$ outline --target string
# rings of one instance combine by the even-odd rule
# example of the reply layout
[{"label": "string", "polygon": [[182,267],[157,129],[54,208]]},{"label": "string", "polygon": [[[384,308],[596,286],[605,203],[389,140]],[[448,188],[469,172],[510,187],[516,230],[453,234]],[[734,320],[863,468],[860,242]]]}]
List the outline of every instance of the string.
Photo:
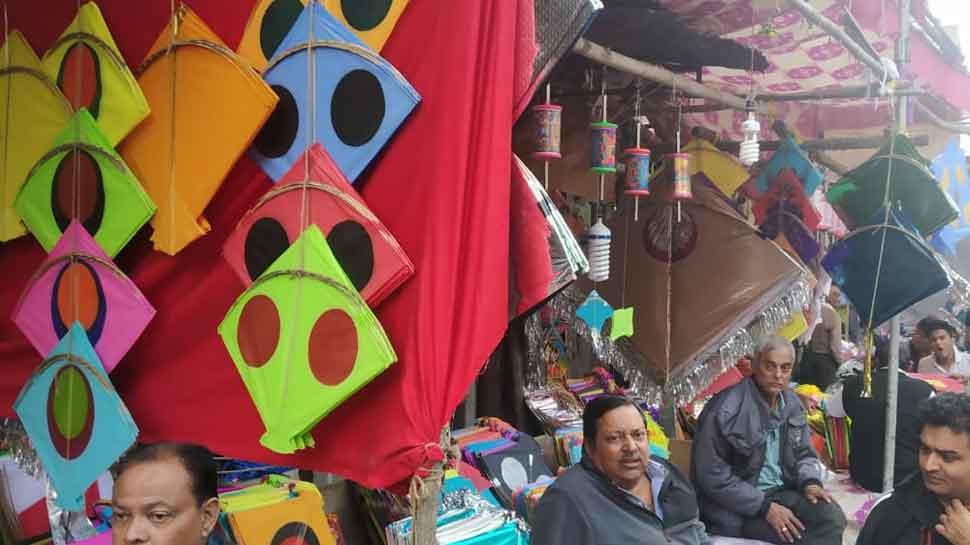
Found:
[{"label": "string", "polygon": [[[316,140],[316,72],[314,51],[315,33],[314,23],[317,0],[311,0],[308,7],[308,37],[306,45],[307,65],[307,93],[309,106],[307,110],[307,121],[305,125],[304,174],[301,184],[300,219],[297,238],[303,237],[310,223],[309,198],[310,184],[310,149]],[[297,326],[300,322],[300,314],[303,299],[302,295],[305,280],[301,274],[296,277],[295,295],[293,307],[293,314],[286,357],[284,363],[280,403],[277,412],[277,422],[282,421],[288,395],[293,355],[296,350]],[[307,245],[305,238],[299,249],[297,272],[305,273]]]},{"label": "string", "polygon": [[[7,172],[8,168],[10,120],[12,89],[12,73],[5,78],[6,82],[6,94],[4,121],[5,125],[3,147],[3,171],[2,175],[3,187],[2,191],[4,204],[8,202],[7,193]],[[4,47],[4,69],[9,69],[11,62],[11,48],[7,7],[7,1],[3,2],[3,29],[5,42]],[[5,205],[0,206],[0,212],[3,226],[6,226],[6,216],[9,212],[9,207]]]},{"label": "string", "polygon": [[668,247],[666,265],[666,300],[665,321],[666,328],[665,351],[665,388],[670,388],[671,349],[672,335],[672,257],[674,245],[674,233],[673,210],[667,206],[668,227],[667,231],[668,241]]},{"label": "string", "polygon": [[169,209],[169,217],[170,247],[175,248],[176,220],[175,216],[176,204],[176,143],[177,139],[176,130],[177,113],[176,108],[177,82],[177,49],[176,44],[178,36],[178,14],[176,10],[176,0],[170,0],[171,24],[171,38],[167,50],[167,55],[171,55],[171,88],[170,101],[172,113],[172,120],[170,128],[170,169],[168,199]]}]

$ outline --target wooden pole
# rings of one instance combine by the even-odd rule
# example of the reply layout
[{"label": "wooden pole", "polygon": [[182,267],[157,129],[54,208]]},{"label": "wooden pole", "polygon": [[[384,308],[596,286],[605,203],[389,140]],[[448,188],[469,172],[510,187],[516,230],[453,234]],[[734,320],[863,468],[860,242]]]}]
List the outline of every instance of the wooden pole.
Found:
[{"label": "wooden pole", "polygon": [[428,476],[423,477],[413,476],[410,490],[410,498],[413,520],[411,539],[414,545],[437,545],[436,533],[437,525],[437,514],[440,494],[443,483],[444,469],[450,444],[450,426],[446,424],[440,432],[439,443],[445,456],[445,460],[433,464]]},{"label": "wooden pole", "polygon": [[959,134],[970,134],[970,125],[958,123],[949,122],[941,118],[921,101],[917,99],[914,101],[916,108],[922,112],[932,124],[944,130]]},{"label": "wooden pole", "polygon": [[573,50],[577,54],[604,65],[642,78],[676,88],[688,96],[703,98],[714,101],[739,111],[745,111],[746,105],[745,99],[706,86],[697,82],[693,79],[682,76],[659,66],[635,59],[610,50],[596,43],[580,38],[576,43]]},{"label": "wooden pole", "polygon": [[[851,137],[829,138],[803,141],[799,145],[805,152],[827,151],[835,151],[865,149],[878,149],[887,141],[885,136],[878,136]],[[719,141],[713,144],[719,149],[728,153],[737,154],[741,143],[737,141]],[[661,143],[651,146],[652,152],[656,154],[670,153],[674,151],[674,145],[670,143]],[[775,151],[781,147],[782,142],[778,140],[762,141],[759,146],[762,151]],[[919,147],[926,146],[930,143],[928,135],[923,134],[912,136],[912,142]]]}]

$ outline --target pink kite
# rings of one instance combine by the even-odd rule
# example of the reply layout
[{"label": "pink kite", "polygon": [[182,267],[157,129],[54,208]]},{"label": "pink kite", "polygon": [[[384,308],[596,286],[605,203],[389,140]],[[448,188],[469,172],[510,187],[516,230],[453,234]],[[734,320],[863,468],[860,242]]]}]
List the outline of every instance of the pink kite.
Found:
[{"label": "pink kite", "polygon": [[120,270],[79,223],[73,220],[51,251],[47,259],[30,279],[15,308],[12,319],[40,354],[44,356],[53,349],[75,321],[79,321],[84,328],[106,371],[110,372],[128,351],[154,316],[155,310],[132,281]]}]

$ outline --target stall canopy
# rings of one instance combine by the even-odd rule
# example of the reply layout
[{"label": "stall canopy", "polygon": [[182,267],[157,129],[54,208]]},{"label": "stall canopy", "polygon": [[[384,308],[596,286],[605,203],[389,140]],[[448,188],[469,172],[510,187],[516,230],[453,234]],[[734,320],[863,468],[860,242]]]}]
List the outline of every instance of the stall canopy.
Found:
[{"label": "stall canopy", "polygon": [[[420,93],[424,100],[358,184],[370,208],[392,232],[415,265],[416,275],[376,310],[399,357],[399,362],[323,420],[314,430],[317,447],[292,456],[273,455],[258,444],[263,425],[217,333],[218,324],[244,288],[219,251],[238,220],[272,184],[247,156],[238,162],[204,213],[213,229],[173,257],[152,250],[149,228],[142,229],[116,260],[158,310],[158,315],[111,376],[141,430],[140,441],[173,440],[201,442],[223,455],[337,473],[373,487],[386,486],[411,476],[417,468],[442,455],[437,446],[440,431],[502,336],[508,320],[508,277],[494,272],[509,270],[511,155],[511,127],[532,80],[536,52],[533,1],[451,2],[446,10],[435,0],[411,0],[381,52]],[[4,365],[0,387],[3,416],[11,416],[14,399],[41,357],[9,319],[22,288],[46,256],[41,246],[30,236],[0,245],[0,268],[5,272],[0,294],[0,359]],[[169,0],[102,0],[98,3],[128,65],[136,68],[169,19]],[[74,17],[75,2],[48,3],[39,17],[34,4],[17,2],[8,5],[10,27],[20,29],[37,52],[44,52]],[[238,44],[254,1],[193,0],[185,2],[232,48]]]}]

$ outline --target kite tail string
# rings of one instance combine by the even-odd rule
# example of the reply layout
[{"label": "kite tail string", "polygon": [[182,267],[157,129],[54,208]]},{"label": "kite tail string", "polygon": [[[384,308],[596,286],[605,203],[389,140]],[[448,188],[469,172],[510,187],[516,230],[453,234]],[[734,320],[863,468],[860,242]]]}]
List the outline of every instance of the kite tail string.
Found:
[{"label": "kite tail string", "polygon": [[[309,185],[310,179],[310,158],[309,151],[316,139],[316,71],[313,47],[315,40],[314,22],[317,0],[309,0],[308,37],[306,46],[307,58],[307,94],[309,101],[307,116],[304,156],[304,173],[301,190],[300,218],[298,238],[302,236],[310,225]],[[300,323],[300,312],[303,299],[302,295],[304,282],[313,281],[297,274],[293,312],[287,356],[284,361],[283,377],[279,407],[277,413],[277,422],[281,422],[286,408],[293,354],[296,348],[297,328]],[[304,273],[306,265],[307,240],[299,248],[299,258],[298,270]]]},{"label": "kite tail string", "polygon": [[[80,123],[75,118],[73,134],[74,145],[71,152],[73,165],[72,184],[71,220],[79,223],[78,228],[84,228],[80,221],[80,194],[81,190],[80,177],[80,150],[78,144],[80,140]],[[81,319],[80,310],[80,268],[79,261],[71,260],[67,266],[69,271],[73,271],[69,278],[70,286],[71,315],[68,321],[68,353],[74,354],[74,336],[70,334],[70,328]],[[79,111],[83,97],[83,71],[78,66],[75,71],[75,77],[73,93],[74,97],[74,104]],[[68,380],[68,421],[73,423],[75,385],[73,380]],[[79,32],[84,33],[83,21],[80,16],[81,0],[76,0],[76,18]],[[79,251],[80,242],[78,230],[74,230],[72,237],[72,253]],[[72,448],[71,440],[67,439],[66,452],[70,457]],[[62,62],[66,61],[71,62],[66,57]]]},{"label": "kite tail string", "polygon": [[629,210],[624,215],[624,248],[622,256],[623,258],[622,277],[621,286],[621,308],[625,308],[625,300],[627,284],[628,260],[630,231],[629,222]]},{"label": "kite tail string", "polygon": [[[886,240],[889,229],[889,222],[891,211],[891,204],[890,200],[893,160],[895,152],[896,133],[891,136],[883,204],[885,211],[883,220],[882,233],[876,269],[875,277],[866,330],[870,335],[873,327],[874,311],[883,263]],[[863,397],[871,397],[871,357],[870,350],[867,350],[865,376],[869,378],[864,381]],[[895,107],[890,108],[895,118]]]},{"label": "kite tail string", "polygon": [[[0,191],[3,197],[3,203],[9,202],[7,196],[7,173],[8,169],[10,118],[11,109],[12,85],[12,77],[9,76],[5,78],[6,82],[6,97],[4,119],[3,160],[2,166],[3,171],[0,175]],[[3,2],[3,28],[5,44],[4,53],[4,63],[3,68],[8,69],[11,61],[10,50],[11,46],[9,42],[9,27],[7,7],[7,1]],[[8,206],[0,206],[0,225],[6,225],[6,215],[9,213]]]},{"label": "kite tail string", "polygon": [[176,140],[176,123],[177,115],[176,106],[177,84],[177,50],[176,45],[179,23],[176,7],[176,0],[170,0],[171,22],[171,37],[166,56],[170,56],[172,65],[171,72],[171,99],[172,119],[170,130],[170,171],[168,192],[170,247],[174,248],[176,243]]},{"label": "kite tail string", "polygon": [[674,224],[673,217],[674,211],[672,207],[668,207],[668,230],[667,234],[669,238],[666,267],[666,305],[665,316],[666,328],[665,351],[665,377],[664,388],[669,389],[671,361],[672,321],[672,257],[674,246]]}]

